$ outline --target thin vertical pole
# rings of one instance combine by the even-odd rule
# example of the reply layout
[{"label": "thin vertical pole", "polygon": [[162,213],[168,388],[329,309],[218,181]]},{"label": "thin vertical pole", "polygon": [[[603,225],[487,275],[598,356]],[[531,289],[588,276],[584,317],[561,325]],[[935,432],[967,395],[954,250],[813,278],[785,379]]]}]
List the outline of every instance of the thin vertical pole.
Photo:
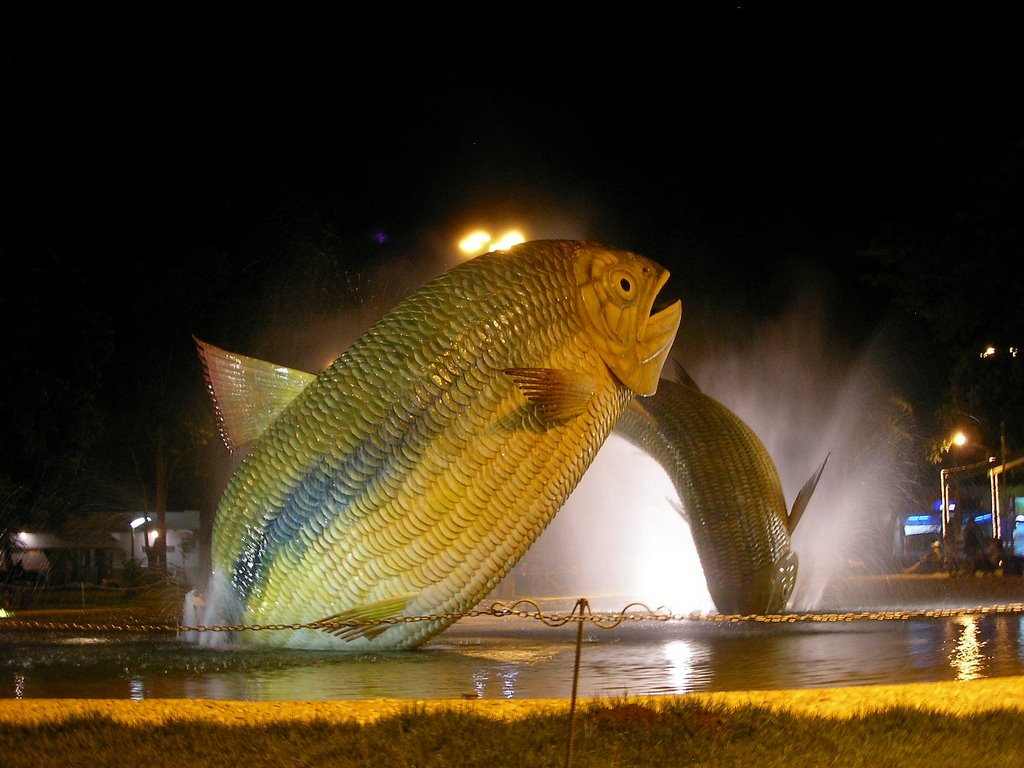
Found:
[{"label": "thin vertical pole", "polygon": [[578,686],[578,681],[583,633],[583,621],[584,613],[588,608],[588,601],[584,598],[579,598],[573,610],[573,616],[578,608],[580,614],[578,623],[574,667],[569,716],[569,733],[565,764],[565,768],[570,768],[574,745],[574,724]]}]

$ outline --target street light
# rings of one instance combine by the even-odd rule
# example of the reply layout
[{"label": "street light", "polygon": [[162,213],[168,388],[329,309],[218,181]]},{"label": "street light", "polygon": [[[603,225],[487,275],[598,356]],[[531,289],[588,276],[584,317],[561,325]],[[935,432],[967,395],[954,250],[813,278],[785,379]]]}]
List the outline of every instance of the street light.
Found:
[{"label": "street light", "polygon": [[[998,461],[995,456],[987,455],[985,460],[941,469],[940,474],[941,502],[941,530],[947,569],[953,562],[954,553],[950,549],[958,547],[959,529],[955,537],[949,535],[949,529],[956,507],[950,498],[951,478],[955,475],[992,467]],[[988,446],[972,441],[963,430],[957,430],[944,444],[944,451],[949,452],[953,446],[960,448],[967,446],[977,449],[982,449],[986,454],[990,454]],[[992,524],[994,538],[999,538],[998,515],[993,507]],[[962,518],[964,510],[957,510],[958,517]]]},{"label": "street light", "polygon": [[[135,560],[135,531],[140,527],[145,525],[150,522],[151,522],[152,518],[145,516],[141,516],[136,518],[130,522],[131,538],[131,559]],[[147,547],[149,543],[147,540]]]},{"label": "street light", "polygon": [[477,230],[463,237],[459,243],[459,250],[468,258],[490,251],[507,249],[526,240],[519,230],[509,230],[499,237],[495,238],[489,232],[482,230]]}]

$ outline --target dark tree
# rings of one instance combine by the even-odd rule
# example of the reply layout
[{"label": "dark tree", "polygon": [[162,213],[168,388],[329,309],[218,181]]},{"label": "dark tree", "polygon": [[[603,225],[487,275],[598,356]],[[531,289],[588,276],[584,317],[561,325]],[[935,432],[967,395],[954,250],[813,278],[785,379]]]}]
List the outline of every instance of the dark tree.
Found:
[{"label": "dark tree", "polygon": [[936,356],[936,373],[944,384],[944,395],[935,412],[935,434],[929,448],[933,460],[941,454],[942,442],[968,417],[980,430],[974,439],[996,452],[1004,438],[1010,455],[1024,444],[1024,306],[1024,276],[1019,266],[1024,255],[1024,129],[1019,131],[1012,139],[985,142],[950,139],[936,144],[937,173],[921,185],[925,192],[915,215],[887,224],[864,255],[880,266],[872,280],[891,289],[896,301],[930,336],[920,342],[930,345]]},{"label": "dark tree", "polygon": [[96,304],[91,283],[67,260],[53,253],[9,245],[0,247],[0,259],[5,265],[5,284],[0,296],[0,326],[5,329],[5,357],[7,364],[0,383],[0,420],[3,424],[3,448],[0,452],[0,520],[5,528],[25,526],[62,526],[69,514],[82,507],[92,490],[103,483],[97,475],[97,447],[103,440],[108,424],[99,402],[106,368],[112,352],[112,324],[110,316]]}]

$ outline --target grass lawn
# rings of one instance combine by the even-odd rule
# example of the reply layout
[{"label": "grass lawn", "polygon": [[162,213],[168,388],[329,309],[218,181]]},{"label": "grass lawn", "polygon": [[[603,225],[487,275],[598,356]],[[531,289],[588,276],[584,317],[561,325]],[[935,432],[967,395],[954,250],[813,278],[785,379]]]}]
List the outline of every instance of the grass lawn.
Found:
[{"label": "grass lawn", "polygon": [[571,752],[569,715],[566,709],[503,719],[468,708],[409,704],[397,712],[364,723],[352,718],[315,717],[307,720],[286,719],[227,724],[203,718],[171,717],[159,723],[126,724],[108,715],[93,713],[35,723],[19,723],[0,718],[0,751],[12,764],[40,766],[198,766],[221,767],[342,765],[346,767],[478,766],[492,768],[651,766],[757,766],[761,768],[813,766],[937,768],[974,765],[1024,766],[1024,711],[1009,708],[956,714],[900,706],[852,716],[816,715],[750,704],[733,707],[695,697],[674,697],[665,701],[624,699],[581,702],[574,720]]}]

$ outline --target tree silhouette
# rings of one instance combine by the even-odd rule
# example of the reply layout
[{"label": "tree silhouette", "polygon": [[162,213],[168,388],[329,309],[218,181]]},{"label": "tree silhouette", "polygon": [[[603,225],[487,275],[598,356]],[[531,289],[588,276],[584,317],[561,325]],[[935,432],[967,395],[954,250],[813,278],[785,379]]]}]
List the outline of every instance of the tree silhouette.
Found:
[{"label": "tree silhouette", "polygon": [[4,425],[0,463],[0,524],[4,529],[61,527],[69,515],[86,505],[94,489],[104,483],[97,474],[96,447],[102,442],[108,425],[100,400],[105,370],[112,352],[112,318],[95,304],[91,283],[68,260],[51,251],[10,244],[0,245],[0,256],[6,265],[5,286],[0,295],[0,326],[5,329],[6,364],[0,389],[0,418]]},{"label": "tree silhouette", "polygon": [[879,266],[869,279],[892,290],[894,300],[932,336],[921,343],[932,343],[945,391],[935,413],[935,435],[928,450],[933,460],[941,455],[941,442],[967,413],[982,427],[981,442],[996,451],[1004,437],[1011,455],[1024,442],[1024,358],[1020,351],[1024,343],[1024,283],[1019,265],[1024,252],[1024,231],[1020,225],[1024,207],[1024,131],[1008,139],[986,143],[948,141],[937,144],[938,161],[936,175],[922,186],[929,190],[912,215],[886,224],[862,255]]}]

